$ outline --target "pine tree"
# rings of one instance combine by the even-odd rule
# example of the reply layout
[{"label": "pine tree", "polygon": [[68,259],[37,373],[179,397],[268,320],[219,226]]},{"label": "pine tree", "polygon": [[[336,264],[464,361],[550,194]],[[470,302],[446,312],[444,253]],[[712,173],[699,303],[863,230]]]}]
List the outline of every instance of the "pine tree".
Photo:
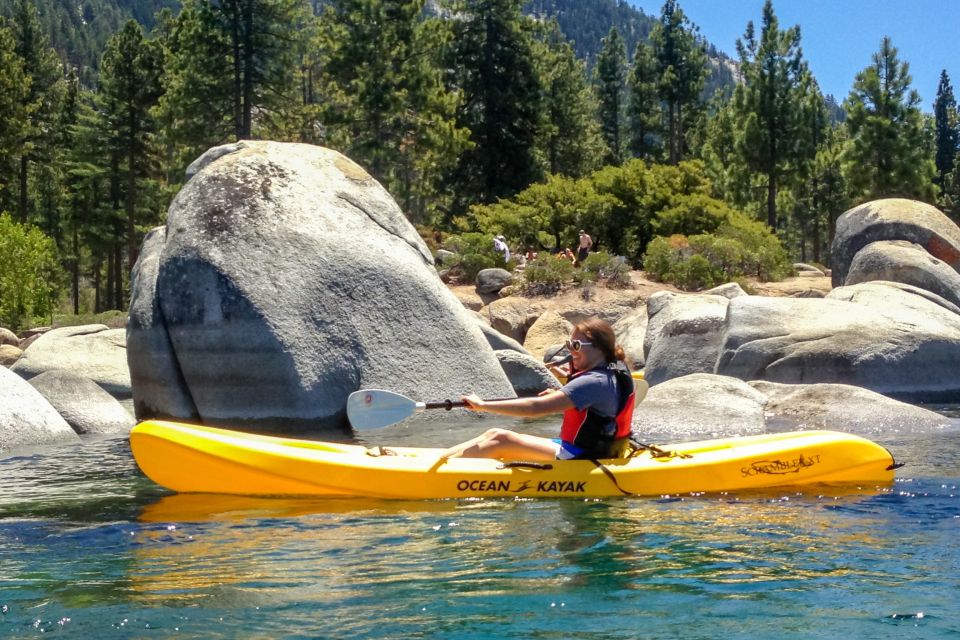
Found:
[{"label": "pine tree", "polygon": [[656,62],[651,45],[642,42],[637,45],[628,79],[628,118],[630,151],[634,157],[651,160],[658,157],[660,150],[661,131],[660,124],[661,109],[657,89],[657,77]]},{"label": "pine tree", "polygon": [[28,112],[29,80],[24,70],[23,60],[16,54],[16,45],[13,33],[0,18],[0,211],[13,209],[14,195],[14,186],[7,180],[17,172],[10,160],[19,156],[19,144],[28,123]]},{"label": "pine tree", "polygon": [[584,63],[576,58],[572,44],[563,38],[555,22],[547,24],[543,42],[538,43],[536,59],[540,62],[539,74],[543,80],[545,96],[545,120],[542,124],[542,144],[550,173],[574,177],[582,177],[601,166],[605,147],[596,116],[598,106],[592,90],[587,82]]},{"label": "pine tree", "polygon": [[[127,267],[131,268],[136,261],[140,238],[137,234],[138,210],[143,207],[140,185],[142,180],[157,173],[158,162],[151,141],[155,128],[155,122],[149,111],[157,104],[163,92],[160,82],[163,66],[163,51],[158,42],[146,40],[140,26],[131,20],[124,26],[123,30],[109,41],[101,62],[100,85],[100,99],[103,112],[108,120],[110,136],[108,142],[110,150],[117,154],[117,165],[124,202],[123,207],[126,226]],[[156,223],[155,219],[143,222]]]},{"label": "pine tree", "polygon": [[511,196],[543,176],[543,169],[537,158],[536,143],[540,135],[538,128],[542,121],[541,82],[534,65],[531,37],[519,10],[523,0],[465,0],[456,25],[453,66],[460,76],[454,80],[454,87],[463,91],[463,99],[458,111],[458,126],[468,128],[473,147],[462,154],[450,186],[457,199],[452,212],[463,212],[470,203],[492,203],[499,198]]},{"label": "pine tree", "polygon": [[273,119],[282,118],[289,105],[303,103],[294,78],[305,7],[297,0],[186,0],[180,13],[170,25],[164,25],[166,45],[170,50],[164,84],[168,89],[161,103],[162,117],[170,131],[172,141],[185,147],[179,162],[188,161],[211,146],[233,140],[257,137],[262,130],[270,131]]},{"label": "pine tree", "polygon": [[625,159],[623,137],[625,84],[627,71],[625,45],[617,29],[614,26],[602,41],[595,71],[595,81],[599,105],[599,116],[602,134],[608,148],[607,164],[619,165]]},{"label": "pine tree", "polygon": [[857,74],[853,87],[844,105],[848,115],[846,123],[850,139],[845,156],[846,176],[853,191],[859,198],[869,199],[895,196],[931,200],[934,195],[933,181],[936,169],[933,158],[933,141],[925,130],[923,115],[919,109],[920,97],[910,86],[909,63],[899,61],[898,52],[888,37],[884,37],[879,51],[872,56],[873,63]]},{"label": "pine tree", "polygon": [[443,43],[443,33],[432,20],[422,20],[424,0],[333,0],[322,19],[323,45],[327,53],[323,82],[331,89],[325,110],[329,142],[363,165],[395,195],[408,213],[421,220],[427,216],[425,199],[435,191],[435,183],[444,169],[452,166],[465,144],[467,131],[457,129],[453,120],[458,94],[443,92],[441,69],[434,53]]},{"label": "pine tree", "polygon": [[812,82],[802,57],[799,26],[781,31],[771,1],[767,0],[763,8],[760,40],[756,40],[753,22],[748,23],[744,38],[737,42],[744,82],[737,87],[734,98],[736,117],[742,129],[737,146],[748,168],[766,177],[766,221],[773,230],[777,228],[777,195],[781,181],[791,170],[795,171],[815,155],[816,147],[805,143],[810,140],[809,121],[804,109],[823,101],[818,92],[810,98]]},{"label": "pine tree", "polygon": [[27,121],[21,132],[17,153],[19,157],[19,191],[17,214],[21,223],[27,222],[31,208],[30,203],[29,178],[31,167],[36,161],[43,163],[51,151],[51,142],[55,132],[54,122],[59,111],[64,89],[63,72],[56,52],[52,49],[39,21],[37,9],[32,0],[16,0],[12,27],[16,43],[15,47],[16,55],[21,59],[24,72],[28,79],[28,90],[22,107],[27,116]]},{"label": "pine tree", "polygon": [[943,193],[945,188],[948,176],[954,169],[958,147],[960,143],[960,120],[952,86],[946,70],[942,70],[934,106],[936,152],[935,161],[937,172],[937,183]]},{"label": "pine tree", "polygon": [[651,33],[650,39],[657,62],[658,92],[666,112],[665,134],[668,160],[672,164],[676,164],[686,156],[685,127],[697,108],[707,72],[705,50],[698,37],[696,28],[691,24],[675,0],[666,0],[659,20]]}]

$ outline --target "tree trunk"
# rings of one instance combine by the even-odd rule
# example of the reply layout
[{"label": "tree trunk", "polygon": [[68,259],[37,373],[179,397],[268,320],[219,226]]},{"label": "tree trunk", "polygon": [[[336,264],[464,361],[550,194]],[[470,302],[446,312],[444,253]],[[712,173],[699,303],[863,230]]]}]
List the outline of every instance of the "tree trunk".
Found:
[{"label": "tree trunk", "polygon": [[252,112],[254,75],[253,24],[253,4],[250,0],[246,0],[242,3],[243,9],[243,70],[243,114],[241,138],[250,139],[252,130]]},{"label": "tree trunk", "polygon": [[137,188],[136,183],[136,167],[135,144],[138,131],[137,126],[136,114],[131,111],[129,119],[130,137],[128,141],[127,172],[127,184],[125,202],[128,268],[131,270],[137,259],[138,249],[136,241],[136,228],[135,224]]},{"label": "tree trunk", "polygon": [[767,203],[767,210],[768,224],[773,231],[776,231],[777,227],[776,194],[777,196],[777,177],[775,172],[771,172],[768,176]]},{"label": "tree trunk", "polygon": [[25,153],[20,159],[19,182],[19,201],[18,206],[19,222],[26,225],[28,214],[28,196],[27,192],[28,186],[28,177],[29,159]]},{"label": "tree trunk", "polygon": [[123,310],[126,308],[124,290],[123,263],[123,244],[118,240],[114,246],[114,266],[115,270],[114,279],[114,298],[115,300],[114,309]]},{"label": "tree trunk", "polygon": [[79,254],[79,238],[78,225],[74,222],[72,233],[72,247],[71,270],[71,277],[73,304],[73,309],[74,315],[79,315],[79,265],[80,261]]},{"label": "tree trunk", "polygon": [[234,86],[233,96],[234,108],[234,129],[235,136],[238,140],[243,139],[243,77],[241,47],[242,35],[241,37],[238,10],[232,17],[232,31],[231,36],[232,40],[233,56]]}]

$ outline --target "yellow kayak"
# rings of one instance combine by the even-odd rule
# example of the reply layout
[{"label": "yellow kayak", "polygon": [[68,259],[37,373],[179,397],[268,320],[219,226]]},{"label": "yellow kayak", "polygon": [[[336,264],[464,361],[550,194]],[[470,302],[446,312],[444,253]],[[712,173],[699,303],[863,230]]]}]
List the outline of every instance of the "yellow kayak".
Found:
[{"label": "yellow kayak", "polygon": [[439,449],[395,447],[385,448],[281,438],[165,421],[146,421],[135,426],[130,437],[132,452],[142,471],[154,482],[180,493],[200,492],[260,496],[268,495],[351,496],[404,499],[487,497],[602,497],[624,495],[656,495],[747,490],[821,483],[886,485],[893,481],[895,464],[892,456],[884,447],[857,436],[829,431],[802,431],[685,443],[660,447],[670,455],[644,451],[625,459],[532,462],[479,459],[439,459]]}]

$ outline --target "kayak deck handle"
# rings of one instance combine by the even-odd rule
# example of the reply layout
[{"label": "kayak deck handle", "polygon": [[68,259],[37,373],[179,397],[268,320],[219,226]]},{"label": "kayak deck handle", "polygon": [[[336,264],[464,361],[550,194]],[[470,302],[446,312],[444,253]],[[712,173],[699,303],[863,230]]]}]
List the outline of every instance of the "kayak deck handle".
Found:
[{"label": "kayak deck handle", "polygon": [[542,463],[530,461],[510,461],[498,465],[497,469],[526,468],[540,470],[549,470],[553,469],[553,465],[548,463]]}]

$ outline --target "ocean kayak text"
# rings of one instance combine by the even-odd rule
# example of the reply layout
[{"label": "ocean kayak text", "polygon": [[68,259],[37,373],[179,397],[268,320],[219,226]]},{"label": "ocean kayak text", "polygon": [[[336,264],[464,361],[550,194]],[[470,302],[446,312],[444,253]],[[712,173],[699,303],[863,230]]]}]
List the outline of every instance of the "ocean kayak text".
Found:
[{"label": "ocean kayak text", "polygon": [[472,491],[477,492],[497,492],[517,494],[525,492],[544,493],[584,493],[586,481],[539,481],[535,483],[528,480],[523,481],[495,480],[462,480],[457,483],[457,489],[462,492]]}]

